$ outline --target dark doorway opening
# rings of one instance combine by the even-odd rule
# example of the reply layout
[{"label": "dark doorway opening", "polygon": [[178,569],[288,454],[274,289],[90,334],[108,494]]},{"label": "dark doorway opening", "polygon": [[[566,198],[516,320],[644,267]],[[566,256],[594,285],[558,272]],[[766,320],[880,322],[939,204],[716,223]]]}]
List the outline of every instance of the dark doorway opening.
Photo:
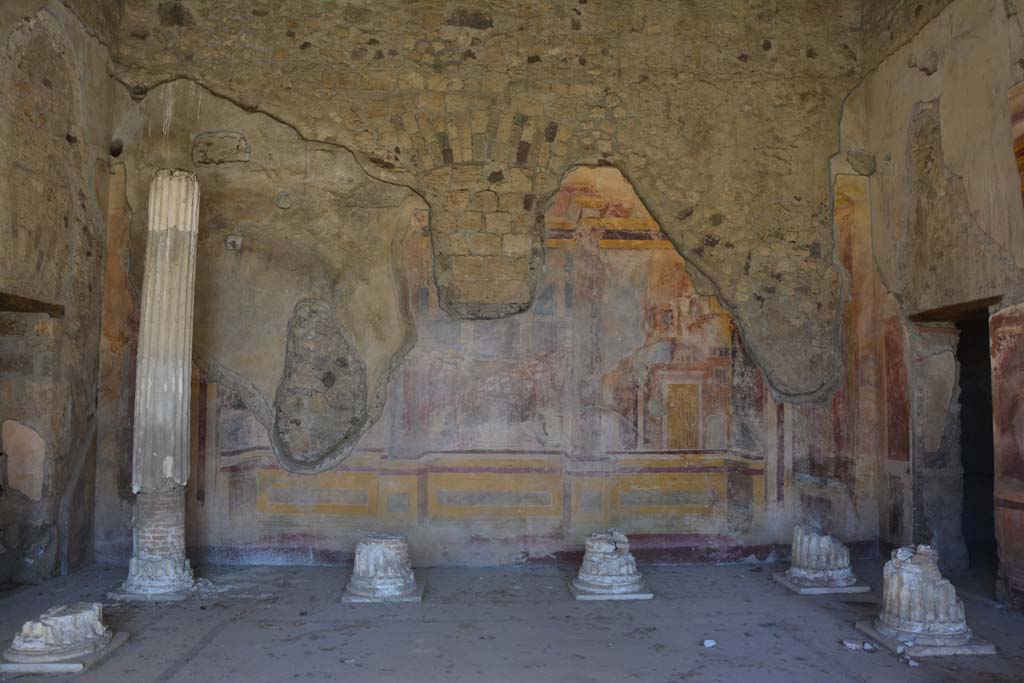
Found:
[{"label": "dark doorway opening", "polygon": [[994,581],[998,561],[995,534],[994,505],[994,457],[991,372],[988,320],[984,317],[957,322],[960,336],[956,355],[960,366],[960,395],[961,449],[963,472],[963,532],[968,551],[971,570],[990,575]]}]

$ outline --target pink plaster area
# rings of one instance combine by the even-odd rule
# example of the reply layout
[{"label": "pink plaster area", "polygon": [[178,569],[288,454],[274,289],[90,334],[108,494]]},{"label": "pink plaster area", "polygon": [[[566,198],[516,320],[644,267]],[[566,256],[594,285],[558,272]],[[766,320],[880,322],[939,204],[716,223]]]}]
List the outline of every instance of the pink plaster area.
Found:
[{"label": "pink plaster area", "polygon": [[34,429],[14,420],[5,420],[0,428],[0,445],[6,455],[7,465],[7,481],[9,486],[35,501],[41,500],[44,477],[44,469],[46,449],[44,440]]},{"label": "pink plaster area", "polygon": [[993,387],[993,421],[995,456],[995,479],[996,533],[1001,564],[1000,571],[1011,600],[1018,609],[1024,609],[1024,303],[1000,310],[990,318],[990,337]]}]

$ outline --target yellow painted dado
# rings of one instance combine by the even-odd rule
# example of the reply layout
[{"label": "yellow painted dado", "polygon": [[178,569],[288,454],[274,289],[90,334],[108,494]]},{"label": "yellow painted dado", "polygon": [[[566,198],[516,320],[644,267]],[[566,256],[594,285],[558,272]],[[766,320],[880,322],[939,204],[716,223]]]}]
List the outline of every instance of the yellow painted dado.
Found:
[{"label": "yellow painted dado", "polygon": [[[689,453],[618,454],[603,462],[571,462],[554,453],[518,458],[457,454],[431,453],[416,461],[383,460],[378,468],[362,461],[367,470],[326,472],[313,476],[293,475],[277,469],[257,470],[257,509],[261,516],[270,518],[303,515],[360,518],[373,517],[385,522],[412,523],[445,520],[557,518],[568,516],[568,525],[588,527],[631,522],[641,528],[699,529],[727,515],[730,499],[730,485],[737,477],[749,480],[753,506],[764,506],[764,474],[762,464],[728,452],[693,452]],[[569,495],[568,511],[564,506],[564,495]]]},{"label": "yellow painted dado", "polygon": [[619,475],[611,489],[611,511],[613,518],[634,517],[658,517],[688,515],[710,516],[725,509],[727,488],[727,474],[717,472],[693,474],[641,474]]},{"label": "yellow painted dado", "polygon": [[313,477],[290,474],[281,470],[258,470],[257,509],[263,513],[282,515],[299,515],[303,514],[353,516],[375,516],[378,511],[378,474],[373,472],[324,472]]},{"label": "yellow painted dado", "polygon": [[562,513],[562,474],[510,473],[475,473],[428,473],[428,514],[431,519],[512,519],[528,517],[560,517]]}]

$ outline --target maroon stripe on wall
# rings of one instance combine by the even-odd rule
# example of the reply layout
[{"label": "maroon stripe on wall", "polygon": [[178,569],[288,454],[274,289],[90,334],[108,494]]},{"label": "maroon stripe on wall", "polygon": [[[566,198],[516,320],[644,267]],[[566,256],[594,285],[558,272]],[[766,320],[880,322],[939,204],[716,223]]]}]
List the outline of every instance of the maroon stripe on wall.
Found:
[{"label": "maroon stripe on wall", "polygon": [[777,405],[777,455],[776,476],[777,500],[781,503],[784,499],[785,469],[785,413],[784,404],[781,403]]},{"label": "maroon stripe on wall", "polygon": [[207,425],[208,385],[205,378],[199,382],[197,404],[197,463],[195,476],[196,486],[195,493],[198,503],[205,503],[205,481]]}]

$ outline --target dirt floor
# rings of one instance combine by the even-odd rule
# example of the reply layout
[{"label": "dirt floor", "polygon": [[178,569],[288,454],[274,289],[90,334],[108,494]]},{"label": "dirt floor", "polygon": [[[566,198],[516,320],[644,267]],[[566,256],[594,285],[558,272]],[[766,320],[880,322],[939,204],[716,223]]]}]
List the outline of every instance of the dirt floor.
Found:
[{"label": "dirt floor", "polygon": [[[882,561],[868,561],[855,566],[875,591],[862,595],[799,597],[771,581],[771,565],[700,565],[643,567],[656,599],[642,602],[573,602],[566,588],[571,569],[551,566],[516,569],[423,569],[416,572],[427,584],[424,603],[386,606],[340,603],[348,572],[346,568],[270,567],[206,567],[197,572],[227,590],[173,605],[107,604],[106,619],[112,628],[132,634],[130,640],[95,669],[76,676],[17,677],[21,680],[95,682],[278,681],[513,681],[530,683],[604,681],[781,682],[886,681],[969,682],[1024,681],[1024,614],[1012,614],[984,595],[984,580],[965,580],[961,589],[972,629],[998,646],[998,656],[925,659],[914,669],[889,652],[850,651],[841,644],[842,639],[862,640],[852,623],[876,614]],[[42,585],[17,588],[0,597],[0,633],[13,635],[22,622],[56,604],[100,599],[123,578],[124,568],[94,567]],[[705,638],[718,641],[713,649],[701,646]]]}]

